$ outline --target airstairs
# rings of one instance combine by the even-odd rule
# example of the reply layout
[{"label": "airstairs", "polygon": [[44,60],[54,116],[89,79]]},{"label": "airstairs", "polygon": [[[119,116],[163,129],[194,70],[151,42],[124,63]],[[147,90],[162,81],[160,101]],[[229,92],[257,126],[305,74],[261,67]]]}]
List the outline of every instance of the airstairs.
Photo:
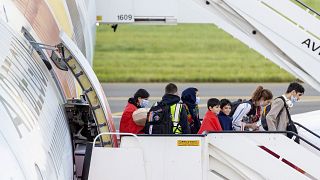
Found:
[{"label": "airstairs", "polygon": [[[318,147],[320,147],[320,126],[319,122],[320,114],[320,110],[316,110],[318,111],[315,111],[304,113],[293,115],[292,118],[294,121],[298,130],[298,134],[302,137],[308,140],[313,144]],[[320,157],[320,151],[316,151],[313,147],[310,147],[310,145],[306,144],[303,142],[300,144],[307,148],[311,151],[319,155]]]},{"label": "airstairs", "polygon": [[86,152],[91,155],[90,162],[89,173],[84,177],[90,180],[110,179],[121,180],[129,179],[166,180],[174,180],[179,179],[192,180],[197,179],[201,180],[218,179],[320,179],[320,172],[317,165],[320,160],[320,156],[313,153],[307,149],[288,138],[281,133],[269,132],[249,133],[237,132],[225,132],[221,133],[210,133],[206,135],[180,136],[154,136],[144,135],[138,136],[131,134],[131,136],[122,136],[120,148],[97,147],[93,146],[92,152]]},{"label": "airstairs", "polygon": [[[83,171],[81,175],[82,179],[115,179],[119,180],[132,179],[164,180],[175,179],[201,179],[205,180],[210,179],[286,179],[290,178],[299,179],[320,179],[320,173],[315,165],[320,159],[320,148],[300,136],[301,140],[308,148],[297,144],[292,140],[283,135],[285,132],[233,132],[211,133],[206,135],[158,136],[123,134],[120,147],[107,146],[102,143],[105,139],[100,137],[115,137],[113,132],[105,132],[97,136],[94,140],[92,148],[85,148],[85,155]],[[65,47],[63,60],[73,72],[86,93],[92,92],[85,89],[98,89],[98,83],[92,80],[93,75],[90,76],[90,68],[85,68],[86,64],[83,57],[77,53],[78,49],[74,47],[72,42],[62,33],[61,38]],[[97,110],[95,102],[99,103],[103,102],[98,97],[90,101],[93,110]],[[98,118],[101,120],[106,120],[103,118]],[[101,129],[105,126],[99,126]],[[88,81],[87,77],[91,77]],[[100,108],[105,106],[97,106]],[[310,151],[310,147],[314,149]],[[95,93],[93,97],[97,96]]]},{"label": "airstairs", "polygon": [[[119,180],[126,179],[152,180],[199,179],[205,180],[210,179],[320,179],[320,171],[317,165],[320,161],[319,146],[309,141],[307,136],[301,136],[301,145],[283,135],[287,132],[261,132],[257,133],[243,132],[223,132],[197,136],[140,136],[132,135],[122,136],[120,148],[102,147],[92,146],[92,152],[86,151],[86,157],[90,157],[90,166],[86,163],[88,171],[82,177],[86,179],[115,179]],[[115,24],[129,23],[136,24],[161,24],[194,23],[212,23],[227,32],[287,71],[308,83],[320,92],[320,73],[318,69],[320,65],[320,27],[319,14],[298,0],[248,0],[244,1],[234,0],[117,0],[97,0],[97,19],[99,23],[113,24],[116,30]],[[299,132],[307,131],[302,126]]]}]

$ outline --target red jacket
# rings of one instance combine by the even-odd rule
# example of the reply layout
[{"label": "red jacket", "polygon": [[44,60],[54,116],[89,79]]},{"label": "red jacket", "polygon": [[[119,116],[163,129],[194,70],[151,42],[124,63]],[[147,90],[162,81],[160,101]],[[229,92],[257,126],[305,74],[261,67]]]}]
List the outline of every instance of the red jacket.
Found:
[{"label": "red jacket", "polygon": [[200,128],[198,132],[198,134],[202,134],[205,131],[222,131],[222,129],[220,123],[216,114],[208,110],[205,115],[203,119],[203,121]]},{"label": "red jacket", "polygon": [[136,125],[133,119],[132,115],[134,111],[138,109],[135,105],[128,102],[128,103],[125,108],[120,121],[120,126],[119,131],[122,132],[137,134],[141,134],[145,133],[143,131],[144,126],[140,126]]}]

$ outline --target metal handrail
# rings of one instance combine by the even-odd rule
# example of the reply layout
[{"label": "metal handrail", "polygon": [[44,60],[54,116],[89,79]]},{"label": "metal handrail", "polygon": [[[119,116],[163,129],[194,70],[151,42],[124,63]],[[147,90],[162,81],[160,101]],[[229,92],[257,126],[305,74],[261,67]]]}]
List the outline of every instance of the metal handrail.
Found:
[{"label": "metal handrail", "polygon": [[296,137],[300,139],[312,147],[319,151],[320,151],[320,148],[317,146],[313,144],[304,138],[295,133],[291,131],[218,131],[220,132],[215,131],[211,131],[209,132],[208,133],[208,134],[213,133],[219,133],[236,134],[291,134]]},{"label": "metal handrail", "polygon": [[[146,160],[144,150],[141,144],[141,142],[137,135],[132,133],[128,133],[114,132],[103,132],[105,133],[101,133],[97,135],[94,139],[92,149],[96,148],[95,147],[96,141],[101,135],[121,135],[132,136],[137,140],[139,148],[140,148],[142,152],[142,156],[144,164],[145,179],[146,177],[147,179],[147,173],[146,175],[147,170],[145,165],[146,161],[144,160]],[[108,147],[104,147],[102,148],[106,148]],[[110,147],[108,148],[113,148],[111,147]]]},{"label": "metal handrail", "polygon": [[[141,135],[144,136],[204,136],[211,133],[217,133],[236,134],[291,134],[296,137],[300,139],[306,143],[319,151],[320,151],[320,148],[317,146],[313,144],[304,138],[295,133],[291,131],[218,131],[220,132],[214,131],[209,131],[207,134],[197,135],[186,134],[182,135],[168,135],[164,134],[150,135]],[[122,135],[126,135],[133,136],[136,138],[140,145],[141,147],[140,140],[136,134],[128,133],[122,133],[104,132],[106,133],[101,133],[95,137],[93,144],[93,147],[95,147],[95,143],[98,137],[105,134],[106,135],[118,135],[116,134]]]},{"label": "metal handrail", "polygon": [[301,5],[309,10],[319,16],[320,16],[320,12],[319,14],[318,12],[307,5],[299,0],[294,0]]},{"label": "metal handrail", "polygon": [[137,135],[136,134],[128,133],[112,132],[105,132],[98,134],[94,139],[93,144],[93,148],[95,147],[96,143],[96,141],[100,136],[105,135],[124,135],[131,136],[135,137],[135,138],[139,143],[140,147],[141,145],[141,143]]},{"label": "metal handrail", "polygon": [[295,124],[302,128],[313,135],[320,139],[320,135],[317,134],[312,131],[304,126],[296,122],[293,123]]},{"label": "metal handrail", "polygon": [[139,134],[136,136],[141,137],[159,137],[157,136],[164,137],[203,137],[206,135],[204,134]]}]

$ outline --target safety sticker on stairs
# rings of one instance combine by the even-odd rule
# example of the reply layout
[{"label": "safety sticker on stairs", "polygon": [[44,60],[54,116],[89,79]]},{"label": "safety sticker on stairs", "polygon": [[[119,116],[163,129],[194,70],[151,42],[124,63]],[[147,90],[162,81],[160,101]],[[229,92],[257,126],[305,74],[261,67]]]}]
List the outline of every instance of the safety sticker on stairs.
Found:
[{"label": "safety sticker on stairs", "polygon": [[200,144],[200,140],[177,140],[177,146],[199,146]]}]

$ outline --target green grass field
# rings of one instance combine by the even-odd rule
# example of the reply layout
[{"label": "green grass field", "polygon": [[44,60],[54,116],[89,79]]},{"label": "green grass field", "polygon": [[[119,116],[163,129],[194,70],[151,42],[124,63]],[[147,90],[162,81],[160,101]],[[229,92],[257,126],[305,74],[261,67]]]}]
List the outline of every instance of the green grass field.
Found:
[{"label": "green grass field", "polygon": [[150,26],[128,25],[120,25],[115,34],[109,26],[98,26],[97,31],[96,48],[94,62],[94,69],[97,74],[100,81],[105,82],[212,82],[285,82],[294,80],[295,78],[248,47],[213,25],[195,25],[186,24],[174,26]]}]

